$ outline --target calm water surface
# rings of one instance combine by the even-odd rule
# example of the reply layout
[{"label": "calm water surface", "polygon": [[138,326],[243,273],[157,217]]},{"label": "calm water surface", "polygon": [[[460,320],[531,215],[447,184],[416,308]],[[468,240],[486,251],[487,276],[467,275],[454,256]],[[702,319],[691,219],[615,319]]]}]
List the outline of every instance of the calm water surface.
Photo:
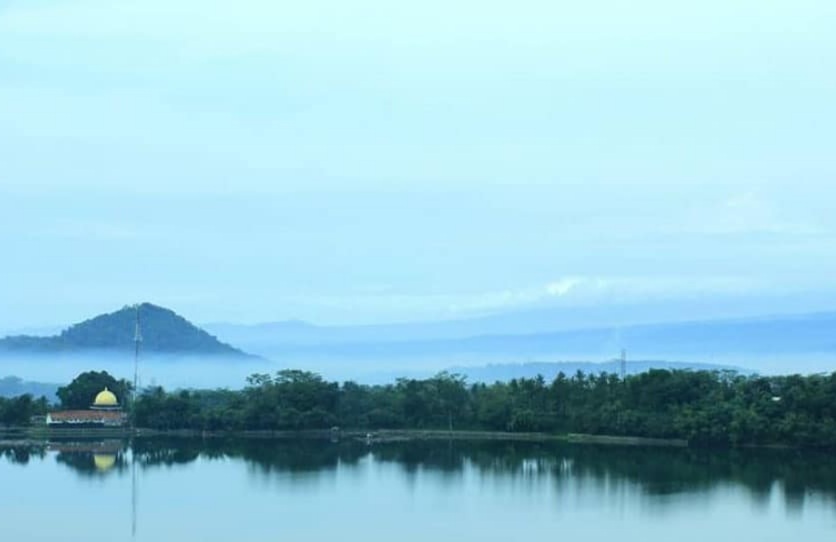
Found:
[{"label": "calm water surface", "polygon": [[179,542],[184,540],[405,541],[453,542],[534,540],[633,541],[836,541],[836,463],[828,456],[789,452],[711,453],[677,450],[509,443],[429,442],[390,444],[273,441],[163,440],[138,440],[133,449],[120,442],[63,442],[33,447],[0,447],[0,531],[3,539],[22,542],[52,540]]}]

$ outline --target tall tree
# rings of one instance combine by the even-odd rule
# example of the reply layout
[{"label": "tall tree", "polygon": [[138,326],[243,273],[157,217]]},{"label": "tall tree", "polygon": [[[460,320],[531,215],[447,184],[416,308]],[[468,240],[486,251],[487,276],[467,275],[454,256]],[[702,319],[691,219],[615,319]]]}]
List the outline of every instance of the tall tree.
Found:
[{"label": "tall tree", "polygon": [[118,380],[105,371],[91,371],[80,374],[68,385],[58,389],[57,394],[61,402],[61,406],[66,409],[85,409],[90,407],[94,401],[97,394],[106,388],[115,394],[120,404],[125,406],[131,389],[130,383],[125,379]]}]

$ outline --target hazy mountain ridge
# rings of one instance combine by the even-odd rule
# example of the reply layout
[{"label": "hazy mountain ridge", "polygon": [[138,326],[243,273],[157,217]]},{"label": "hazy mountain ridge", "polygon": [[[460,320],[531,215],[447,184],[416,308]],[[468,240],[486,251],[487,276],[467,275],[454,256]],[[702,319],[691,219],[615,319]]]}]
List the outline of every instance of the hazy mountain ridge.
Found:
[{"label": "hazy mountain ridge", "polygon": [[36,398],[43,396],[50,400],[55,400],[57,390],[62,385],[56,384],[39,382],[25,381],[23,379],[13,376],[9,376],[0,378],[0,397],[10,398],[26,394],[29,394]]},{"label": "hazy mountain ridge", "polygon": [[[280,323],[252,326],[216,325],[212,329],[221,336],[251,351],[268,356],[296,355],[385,356],[429,356],[449,354],[512,354],[517,356],[582,355],[607,351],[610,357],[623,348],[641,355],[673,357],[686,354],[708,356],[728,354],[748,355],[810,353],[836,353],[836,312],[622,326],[596,327],[545,332],[480,334],[469,336],[457,336],[470,325],[464,321],[375,326],[326,327],[294,322],[291,326]],[[484,320],[471,323],[476,329]]]},{"label": "hazy mountain ridge", "polygon": [[[25,336],[13,336],[0,339],[0,352],[43,354],[76,353],[86,351],[130,351],[134,346],[136,311],[134,306],[126,306],[115,312],[99,315],[69,327],[57,335],[47,337]],[[171,310],[148,303],[139,305],[142,339],[142,352],[153,354],[193,354],[210,356],[249,357],[246,353],[230,345],[220,341],[212,335],[191,323]]]}]

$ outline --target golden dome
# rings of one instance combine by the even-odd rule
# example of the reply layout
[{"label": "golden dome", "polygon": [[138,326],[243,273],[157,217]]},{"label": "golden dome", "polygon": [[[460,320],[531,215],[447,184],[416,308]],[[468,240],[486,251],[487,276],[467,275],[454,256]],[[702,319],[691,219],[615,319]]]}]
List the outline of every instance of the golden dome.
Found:
[{"label": "golden dome", "polygon": [[116,456],[113,454],[94,454],[93,457],[95,468],[100,471],[106,471],[112,468],[115,464],[116,460]]},{"label": "golden dome", "polygon": [[105,387],[105,389],[97,394],[93,406],[104,407],[114,407],[118,406],[118,401],[116,396]]}]

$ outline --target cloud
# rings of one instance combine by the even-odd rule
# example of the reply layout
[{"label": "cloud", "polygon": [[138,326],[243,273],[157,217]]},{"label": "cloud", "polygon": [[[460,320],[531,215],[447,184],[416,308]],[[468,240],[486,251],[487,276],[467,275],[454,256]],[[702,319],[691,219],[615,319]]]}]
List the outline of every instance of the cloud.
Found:
[{"label": "cloud", "polygon": [[563,297],[572,291],[572,289],[582,283],[583,279],[575,277],[570,277],[568,278],[563,278],[551,283],[546,286],[546,292],[551,296]]},{"label": "cloud", "polygon": [[764,291],[769,287],[763,280],[747,276],[647,275],[649,276],[591,276],[562,278],[548,284],[542,291],[541,300],[551,302],[570,302],[574,304],[593,304],[607,302],[644,302],[654,300],[680,299],[703,295],[724,295],[749,293],[753,291]]},{"label": "cloud", "polygon": [[413,320],[417,319],[462,318],[527,309],[550,307],[575,307],[685,300],[709,296],[745,295],[751,293],[773,293],[774,285],[770,282],[745,276],[669,276],[575,276],[559,278],[544,285],[538,286],[469,292],[454,292],[423,294],[399,293],[395,291],[370,292],[363,289],[353,294],[291,296],[283,298],[282,304],[316,307],[333,311],[351,311],[356,315],[388,314],[395,319]]},{"label": "cloud", "polygon": [[775,202],[764,197],[753,191],[747,191],[732,195],[714,205],[713,208],[704,209],[698,214],[691,217],[691,221],[694,226],[706,233],[715,234],[764,234],[813,235],[821,233],[820,229],[803,218],[787,216]]}]

